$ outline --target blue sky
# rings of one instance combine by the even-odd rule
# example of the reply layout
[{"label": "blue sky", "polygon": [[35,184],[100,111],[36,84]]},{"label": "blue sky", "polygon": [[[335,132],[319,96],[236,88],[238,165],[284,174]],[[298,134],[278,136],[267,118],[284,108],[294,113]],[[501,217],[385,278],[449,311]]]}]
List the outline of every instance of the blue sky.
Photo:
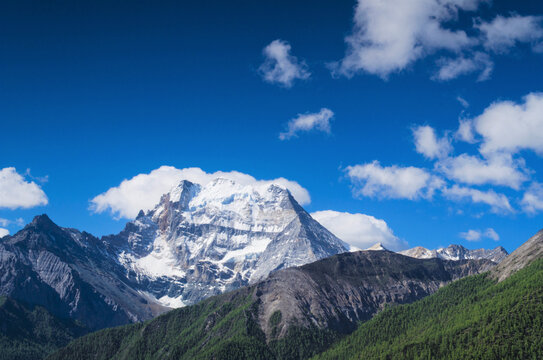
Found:
[{"label": "blue sky", "polygon": [[[326,2],[288,1],[180,2],[99,1],[91,3],[20,1],[0,4],[0,125],[0,169],[15,168],[0,179],[0,227],[13,233],[36,214],[46,213],[60,225],[82,229],[97,235],[118,232],[127,220],[107,211],[99,213],[89,210],[90,200],[138,174],[147,174],[165,164],[180,169],[196,166],[208,173],[238,171],[260,179],[286,178],[304,187],[312,198],[304,207],[310,212],[329,210],[370,215],[383,220],[401,241],[431,248],[457,243],[473,248],[502,246],[512,251],[543,226],[542,158],[543,140],[543,117],[540,94],[543,82],[542,3],[535,1],[410,1],[415,17],[405,18],[402,2],[393,1],[384,15],[371,0]],[[458,132],[459,118],[468,123],[473,139],[462,138]],[[22,184],[22,190],[38,196],[25,202],[10,187]],[[287,64],[272,74],[279,53],[288,49]],[[420,126],[431,126],[426,132],[417,149],[414,134]],[[498,241],[484,235],[491,228],[500,236]],[[386,181],[405,176],[403,187]],[[296,119],[306,114],[306,132]],[[502,107],[492,112],[492,103]],[[46,203],[36,187],[47,196]]]}]

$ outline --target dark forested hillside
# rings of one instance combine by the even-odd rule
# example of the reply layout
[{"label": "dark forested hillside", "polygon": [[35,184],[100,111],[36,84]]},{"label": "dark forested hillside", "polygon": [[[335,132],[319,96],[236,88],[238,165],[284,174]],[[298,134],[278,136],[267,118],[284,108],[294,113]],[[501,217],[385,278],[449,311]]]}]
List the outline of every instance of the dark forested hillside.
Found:
[{"label": "dark forested hillside", "polygon": [[60,319],[54,316],[41,306],[29,305],[16,300],[5,297],[0,297],[0,360],[26,360],[41,359],[60,347],[64,346],[73,339],[86,333],[85,329],[75,323],[71,320]]},{"label": "dark forested hillside", "polygon": [[74,341],[49,359],[257,359],[304,359],[313,356],[329,347],[332,343],[355,329],[358,322],[368,319],[387,305],[413,302],[434,292],[448,282],[492,267],[493,263],[487,260],[444,261],[439,259],[415,259],[386,251],[363,251],[337,255],[305,266],[278,271],[265,280],[252,286],[207,299],[195,305],[175,310],[147,322],[99,331]]},{"label": "dark forested hillside", "polygon": [[543,359],[543,259],[539,259],[524,269],[519,271],[498,284],[489,273],[463,279],[449,285],[433,295],[412,304],[399,306],[386,310],[362,325],[352,334],[315,359]]}]

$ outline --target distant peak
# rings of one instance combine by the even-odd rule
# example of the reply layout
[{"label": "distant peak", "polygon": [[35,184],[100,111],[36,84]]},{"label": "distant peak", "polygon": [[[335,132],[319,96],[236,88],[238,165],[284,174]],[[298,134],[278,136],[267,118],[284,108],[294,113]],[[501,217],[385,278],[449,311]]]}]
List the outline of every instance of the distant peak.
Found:
[{"label": "distant peak", "polygon": [[[172,188],[169,193],[164,195],[166,197],[165,199],[169,200],[171,202],[179,202],[181,198],[182,194],[190,193],[195,189],[199,189],[201,185],[199,185],[187,180],[181,180],[180,183]],[[161,202],[165,200],[161,199]]]},{"label": "distant peak", "polygon": [[47,225],[54,224],[47,214],[42,214],[34,217],[31,223],[33,225]]},{"label": "distant peak", "polygon": [[184,189],[188,189],[193,187],[197,185],[196,184],[188,180],[184,180],[186,179],[182,180],[170,190],[170,193],[177,191],[183,190]]},{"label": "distant peak", "polygon": [[508,254],[507,250],[501,246],[496,247],[494,250],[499,251],[501,251],[507,254]]},{"label": "distant peak", "polygon": [[383,246],[381,242],[379,242],[377,243],[366,249],[366,250],[371,251],[388,251],[388,249],[387,249]]},{"label": "distant peak", "polygon": [[145,216],[145,214],[143,210],[140,210],[136,218],[137,219],[139,219]]},{"label": "distant peak", "polygon": [[42,214],[42,215],[35,216],[31,223],[30,223],[24,228],[32,227],[38,229],[43,229],[58,228],[58,227],[46,214]]}]

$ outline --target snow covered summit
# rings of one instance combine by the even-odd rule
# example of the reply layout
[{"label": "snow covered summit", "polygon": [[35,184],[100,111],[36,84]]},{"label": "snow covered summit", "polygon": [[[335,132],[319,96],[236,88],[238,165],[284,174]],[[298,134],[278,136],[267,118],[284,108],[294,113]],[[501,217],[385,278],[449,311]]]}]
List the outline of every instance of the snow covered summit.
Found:
[{"label": "snow covered summit", "polygon": [[285,188],[277,185],[242,185],[228,179],[218,178],[203,187],[184,180],[162,197],[154,209],[145,213],[141,212],[135,220],[128,223],[121,233],[108,240],[117,247],[118,261],[127,269],[127,273],[141,285],[143,291],[156,298],[166,306],[176,307],[194,303],[206,297],[230,290],[263,279],[271,272],[279,269],[306,264],[347,250],[345,244],[316,221],[302,208]]}]

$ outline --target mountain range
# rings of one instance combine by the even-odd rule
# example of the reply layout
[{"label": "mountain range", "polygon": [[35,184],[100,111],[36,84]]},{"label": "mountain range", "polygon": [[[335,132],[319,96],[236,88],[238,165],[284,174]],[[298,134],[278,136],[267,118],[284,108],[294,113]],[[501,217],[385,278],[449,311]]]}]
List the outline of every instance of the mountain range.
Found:
[{"label": "mountain range", "polygon": [[489,259],[471,260],[416,259],[386,251],[364,251],[341,254],[300,267],[278,271],[260,283],[205,300],[195,305],[171,311],[149,322],[104,330],[82,337],[50,356],[49,360],[83,359],[305,359],[313,357],[327,359],[408,359],[539,358],[543,353],[543,291],[543,230],[510,255],[507,260],[495,267]]},{"label": "mountain range", "polygon": [[[431,251],[420,247],[395,253],[378,244],[365,251],[348,252],[350,247],[312,218],[283,186],[271,185],[244,186],[227,179],[218,178],[204,186],[184,181],[162,196],[158,204],[150,211],[143,211],[118,234],[98,238],[86,232],[57,226],[45,215],[37,216],[17,234],[0,238],[0,296],[7,296],[7,304],[17,304],[22,319],[38,311],[51,327],[49,332],[58,332],[65,341],[88,332],[137,322],[119,333],[115,328],[98,334],[117,337],[136,329],[160,328],[164,322],[177,328],[188,339],[182,341],[177,337],[162,340],[186,343],[183,349],[172,343],[167,346],[182,352],[164,352],[164,348],[149,350],[149,357],[163,358],[175,354],[189,356],[216,352],[223,336],[240,336],[261,354],[267,354],[272,358],[297,358],[293,352],[297,347],[304,358],[325,349],[334,341],[355,330],[360,322],[365,322],[389,306],[414,302],[437,291],[451,281],[490,270],[508,256],[504,248],[469,250],[457,244]],[[11,338],[5,331],[4,346],[12,348],[24,343],[30,352],[64,345],[61,341],[52,346],[30,339]],[[26,334],[43,333],[44,322],[36,322],[38,329],[32,327],[33,321],[27,321]],[[115,353],[127,344],[112,342],[105,350]],[[179,306],[178,312],[169,312],[148,323],[141,323]],[[93,335],[80,340],[93,344]],[[219,339],[203,336],[210,331]],[[157,337],[157,347],[166,345]],[[68,324],[64,332],[57,324]]]},{"label": "mountain range", "polygon": [[253,285],[204,300],[194,305],[171,311],[149,322],[100,331],[79,339],[50,358],[55,359],[75,358],[80,359],[202,359],[253,358],[286,359],[306,358],[324,350],[342,336],[355,330],[359,322],[368,320],[375,314],[388,306],[413,302],[435,292],[441,287],[456,279],[488,270],[496,265],[488,259],[452,261],[437,259],[415,259],[387,251],[361,251],[339,254],[307,265],[281,270],[273,273],[266,279]]},{"label": "mountain range", "polygon": [[141,212],[135,220],[128,223],[121,233],[99,239],[86,232],[57,226],[45,215],[38,216],[15,235],[3,237],[0,242],[0,295],[43,306],[57,316],[77,320],[91,330],[150,319],[168,309],[194,303],[213,295],[238,288],[266,277],[270,272],[307,263],[346,251],[345,244],[313,219],[296,201],[286,189],[274,185],[260,186],[243,186],[226,179],[217,179],[204,187],[184,181],[163,196],[155,208],[147,213]]},{"label": "mountain range", "polygon": [[488,259],[494,262],[499,263],[509,254],[503,247],[499,246],[493,249],[476,249],[470,250],[460,245],[451,245],[444,248],[439,248],[434,250],[430,250],[420,246],[405,250],[399,252],[400,254],[420,259],[433,258],[438,258],[446,260],[479,259]]}]

